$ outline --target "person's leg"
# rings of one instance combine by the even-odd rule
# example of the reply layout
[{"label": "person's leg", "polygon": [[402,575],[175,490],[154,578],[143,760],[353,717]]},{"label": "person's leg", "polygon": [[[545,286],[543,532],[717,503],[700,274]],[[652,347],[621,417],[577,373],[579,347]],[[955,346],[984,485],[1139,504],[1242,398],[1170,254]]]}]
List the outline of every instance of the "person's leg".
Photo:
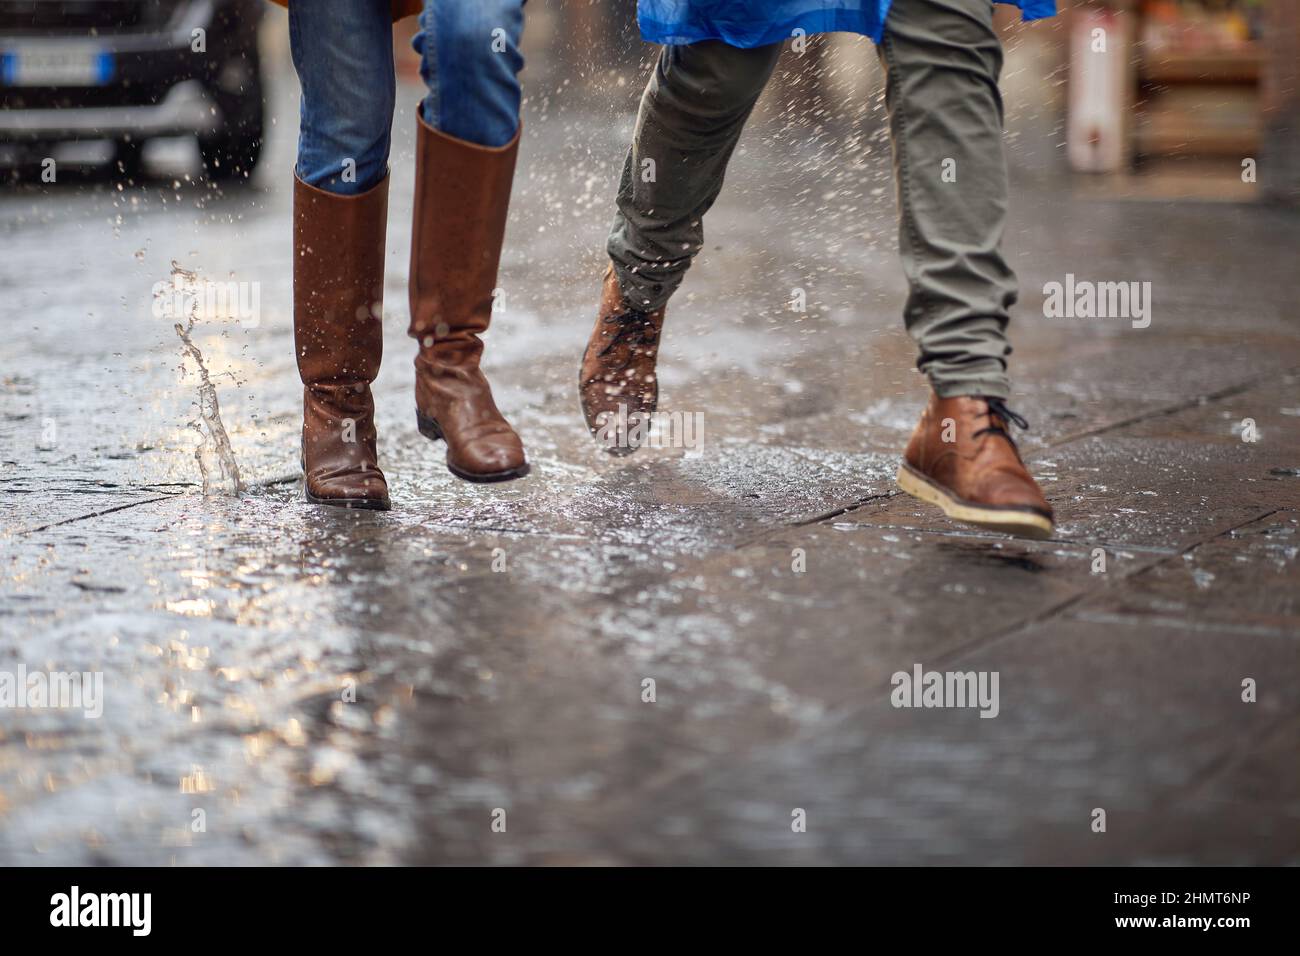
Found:
[{"label": "person's leg", "polygon": [[1011,353],[1005,334],[1009,308],[1016,299],[1016,279],[1001,252],[1008,189],[1002,138],[1003,109],[998,82],[1004,54],[992,22],[993,4],[987,0],[894,0],[879,49],[886,71],[886,90],[900,217],[900,248],[909,289],[904,322],[920,349],[918,365],[941,398],[963,395],[1009,396],[1005,357]]},{"label": "person's leg", "polygon": [[483,342],[497,299],[496,283],[519,139],[520,86],[517,76],[524,63],[517,49],[522,35],[524,0],[425,0],[420,29],[412,44],[422,57],[422,74],[429,89],[417,119],[416,180],[410,275],[410,335],[417,340],[416,377],[417,424],[422,435],[447,444],[447,465],[455,475],[473,481],[496,481],[525,476],[529,469],[521,440],[499,411],[480,365]]},{"label": "person's leg", "polygon": [[391,14],[385,0],[309,0],[289,4],[291,55],[301,84],[300,131],[296,174],[303,183],[339,195],[356,195],[371,189],[387,176],[391,126],[395,99]]},{"label": "person's leg", "polygon": [[665,306],[703,244],[703,217],[719,195],[728,163],[745,124],[780,55],[780,44],[748,49],[711,41],[665,48],[643,95],[632,144],[625,160],[617,200],[617,214],[606,245],[611,264],[606,273],[596,323],[583,356],[579,379],[580,402],[589,431],[614,455],[634,451],[646,430],[635,426],[655,412],[658,396],[656,364]]},{"label": "person's leg", "polygon": [[382,298],[388,182],[387,167],[394,87],[390,13],[386,0],[311,0],[290,4],[290,46],[302,86],[301,131],[294,187],[293,264],[295,348],[304,390],[302,453],[306,497],[312,502],[344,507],[385,509],[390,506],[386,480],[378,465],[371,385],[378,373],[382,354]]},{"label": "person's leg", "polygon": [[1029,537],[1048,537],[1053,531],[1053,512],[1021,460],[1009,432],[1010,424],[1028,425],[1004,404],[1010,390],[1006,373],[1008,309],[1016,299],[1015,278],[1000,249],[1009,192],[1002,143],[1002,103],[998,87],[1003,52],[992,22],[993,6],[988,0],[894,0],[879,50],[886,69],[886,89],[900,216],[900,249],[909,286],[904,322],[921,349],[918,365],[931,382],[931,398],[907,447],[897,480],[903,491],[942,508],[949,517],[986,528]]},{"label": "person's leg", "polygon": [[522,93],[518,77],[525,63],[519,48],[524,24],[524,0],[426,0],[419,31],[411,43],[421,58],[421,75],[429,91],[421,105],[421,117],[428,125],[446,135],[478,145],[496,148],[507,146],[518,132]]},{"label": "person's leg", "polygon": [[780,44],[742,49],[716,40],[664,48],[641,100],[633,140],[625,160],[617,198],[617,214],[606,246],[620,287],[629,304],[647,313],[662,308],[680,283],[703,242],[703,218],[722,188],[726,168],[745,124],[774,69],[782,48]]}]

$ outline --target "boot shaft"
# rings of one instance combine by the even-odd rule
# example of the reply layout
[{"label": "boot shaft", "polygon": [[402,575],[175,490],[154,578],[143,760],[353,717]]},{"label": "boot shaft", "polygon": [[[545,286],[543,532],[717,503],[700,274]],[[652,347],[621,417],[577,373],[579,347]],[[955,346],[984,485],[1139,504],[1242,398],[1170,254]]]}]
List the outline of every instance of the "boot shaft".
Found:
[{"label": "boot shaft", "polygon": [[416,176],[409,285],[411,322],[408,333],[419,342],[422,354],[431,350],[440,358],[476,363],[481,347],[476,337],[489,327],[520,134],[503,148],[482,147],[441,133],[417,117]]},{"label": "boot shaft", "polygon": [[334,195],[306,184],[294,176],[293,223],[294,255],[293,265],[294,327],[298,366],[304,385],[326,384],[369,383],[377,376],[382,355],[382,305],[389,181],[387,177],[369,191],[355,196]]}]

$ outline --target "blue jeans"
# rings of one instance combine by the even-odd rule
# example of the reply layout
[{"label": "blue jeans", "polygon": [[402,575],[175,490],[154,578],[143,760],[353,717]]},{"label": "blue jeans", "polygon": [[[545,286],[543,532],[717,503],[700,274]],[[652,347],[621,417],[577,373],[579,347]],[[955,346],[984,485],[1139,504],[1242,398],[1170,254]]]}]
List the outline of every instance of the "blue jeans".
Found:
[{"label": "blue jeans", "polygon": [[[302,90],[297,176],[309,185],[340,195],[360,194],[376,186],[387,174],[395,93],[391,16],[388,0],[291,0],[289,7],[291,52]],[[421,105],[423,119],[442,133],[482,146],[506,146],[518,131],[521,94],[518,76],[524,62],[518,48],[522,33],[524,0],[426,0],[413,46],[421,58],[421,75],[429,91]]]}]

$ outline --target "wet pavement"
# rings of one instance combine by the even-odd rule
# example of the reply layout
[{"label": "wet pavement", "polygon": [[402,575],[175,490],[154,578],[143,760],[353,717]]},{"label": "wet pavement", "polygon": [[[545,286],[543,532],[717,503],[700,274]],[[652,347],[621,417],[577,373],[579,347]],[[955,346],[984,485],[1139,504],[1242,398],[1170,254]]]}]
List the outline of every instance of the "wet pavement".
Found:
[{"label": "wet pavement", "polygon": [[[896,460],[926,396],[902,324],[892,188],[878,105],[822,129],[769,95],[707,223],[706,252],[670,307],[661,362],[663,410],[704,414],[704,446],[608,458],[588,437],[576,406],[575,371],[596,304],[605,230],[639,79],[603,92],[542,72],[534,79],[501,279],[507,308],[486,338],[498,403],[527,440],[534,471],[525,481],[481,488],[455,480],[414,426],[406,320],[413,88],[396,120],[385,311],[386,358],[378,389],[381,458],[395,499],[392,513],[340,513],[305,505],[297,477],[299,390],[291,345],[289,207],[296,93],[286,76],[274,88],[277,122],[254,186],[220,191],[185,180],[186,151],[163,151],[147,184],[118,186],[100,177],[0,195],[0,281],[10,312],[0,363],[0,671],[102,672],[103,711],[0,709],[0,864],[467,863],[1300,863],[1300,285],[1294,272],[1300,217],[1256,205],[1102,200],[1035,165],[1044,148],[1033,111],[1012,104],[1014,199],[1008,247],[1023,288],[1013,327],[1016,408],[1033,423],[1021,447],[1059,514],[1058,536],[1037,544],[961,528],[894,489]],[[259,283],[258,321],[200,319],[190,333],[216,392],[245,490],[240,497],[201,494],[199,368],[151,297],[175,264],[215,280]],[[1153,283],[1153,321],[1044,318],[1042,287],[1066,277]],[[914,667],[998,674],[999,712],[892,707],[890,675]],[[795,288],[807,292],[807,313],[789,310]]]}]

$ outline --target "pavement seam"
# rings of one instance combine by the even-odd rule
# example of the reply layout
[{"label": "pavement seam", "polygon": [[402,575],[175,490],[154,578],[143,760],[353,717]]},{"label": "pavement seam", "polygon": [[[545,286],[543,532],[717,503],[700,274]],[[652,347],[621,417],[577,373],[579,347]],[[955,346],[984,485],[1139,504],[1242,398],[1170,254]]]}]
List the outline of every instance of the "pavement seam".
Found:
[{"label": "pavement seam", "polygon": [[1171,616],[1136,615],[1119,612],[1083,612],[1073,615],[1075,621],[1107,625],[1130,625],[1140,624],[1147,627],[1164,628],[1176,628],[1184,632],[1197,632],[1217,634],[1228,634],[1246,637],[1271,637],[1290,640],[1294,632],[1282,629],[1259,626],[1246,626],[1220,621],[1204,622]]},{"label": "pavement seam", "polygon": [[114,513],[147,504],[174,499],[183,496],[178,494],[165,494],[158,497],[144,499],[86,514],[76,516],[36,527],[21,529],[14,533],[18,536],[22,536],[36,533],[57,527]]},{"label": "pavement seam", "polygon": [[[1054,449],[1072,442],[1100,435],[1139,423],[1176,414],[1182,411],[1237,395],[1269,383],[1277,377],[1277,373],[1268,376],[1225,387],[1219,390],[1133,416],[1129,418],[1063,437],[1047,444],[1046,448]],[[1300,373],[1300,368],[1293,368],[1280,373],[1283,378]]]},{"label": "pavement seam", "polygon": [[[144,499],[106,509],[73,516],[62,520],[35,527],[19,529],[13,534],[20,536],[36,533],[57,527],[103,516],[130,508],[186,496],[186,491],[171,493],[162,493],[157,497]],[[174,483],[158,483],[140,486],[128,490],[153,491],[161,487],[174,487],[187,489],[200,487],[196,482],[176,482]],[[286,484],[298,480],[299,476],[293,476],[264,479],[248,484],[248,488],[258,488]]]}]

